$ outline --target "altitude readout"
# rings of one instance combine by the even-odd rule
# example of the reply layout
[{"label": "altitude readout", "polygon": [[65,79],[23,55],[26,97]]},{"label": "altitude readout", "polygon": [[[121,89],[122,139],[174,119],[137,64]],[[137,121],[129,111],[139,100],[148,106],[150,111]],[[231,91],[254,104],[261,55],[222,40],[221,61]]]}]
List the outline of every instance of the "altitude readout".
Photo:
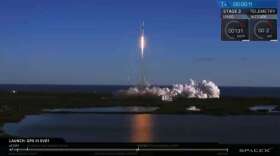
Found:
[{"label": "altitude readout", "polygon": [[223,41],[242,41],[246,40],[246,41],[250,40],[255,41],[273,41],[277,40],[277,9],[275,8],[254,8],[248,9],[232,8],[228,8],[226,9],[222,9],[221,12],[222,22],[221,33],[221,37]]}]

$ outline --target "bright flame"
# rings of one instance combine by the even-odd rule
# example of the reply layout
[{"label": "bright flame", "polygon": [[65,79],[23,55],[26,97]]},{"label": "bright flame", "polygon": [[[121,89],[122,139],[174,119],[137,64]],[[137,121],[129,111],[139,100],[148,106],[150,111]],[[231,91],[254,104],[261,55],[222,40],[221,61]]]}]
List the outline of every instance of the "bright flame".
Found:
[{"label": "bright flame", "polygon": [[144,35],[142,35],[140,41],[141,54],[141,58],[145,57],[144,56],[144,53],[145,41]]}]

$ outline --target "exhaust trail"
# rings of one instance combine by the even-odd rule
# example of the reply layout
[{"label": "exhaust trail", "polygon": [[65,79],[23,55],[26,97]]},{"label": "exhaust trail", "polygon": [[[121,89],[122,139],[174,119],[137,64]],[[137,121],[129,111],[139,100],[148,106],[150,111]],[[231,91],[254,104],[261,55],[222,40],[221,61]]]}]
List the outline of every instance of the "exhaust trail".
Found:
[{"label": "exhaust trail", "polygon": [[145,55],[144,52],[145,46],[145,42],[144,27],[144,20],[141,25],[140,32],[140,46],[139,44],[140,52],[140,80],[139,87],[140,89],[144,89],[147,85],[148,87],[148,84],[146,80],[145,73],[144,59]]},{"label": "exhaust trail", "polygon": [[144,21],[141,26],[141,30],[140,43],[141,55],[140,53],[141,59],[144,59],[144,53],[145,43],[144,28]]}]

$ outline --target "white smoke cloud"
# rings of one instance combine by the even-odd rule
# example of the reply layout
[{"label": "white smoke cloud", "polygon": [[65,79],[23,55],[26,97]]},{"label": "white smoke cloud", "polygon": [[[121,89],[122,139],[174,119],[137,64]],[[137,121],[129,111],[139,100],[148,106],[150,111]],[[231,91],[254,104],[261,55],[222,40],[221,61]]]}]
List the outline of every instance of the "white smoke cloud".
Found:
[{"label": "white smoke cloud", "polygon": [[184,84],[174,84],[171,88],[163,87],[164,88],[152,86],[153,87],[146,87],[141,89],[137,87],[130,87],[129,89],[120,91],[119,93],[123,95],[132,96],[156,96],[174,98],[179,96],[189,98],[197,98],[201,99],[212,98],[219,98],[220,96],[220,90],[216,84],[214,82],[205,80],[198,82],[191,79],[186,83]]}]

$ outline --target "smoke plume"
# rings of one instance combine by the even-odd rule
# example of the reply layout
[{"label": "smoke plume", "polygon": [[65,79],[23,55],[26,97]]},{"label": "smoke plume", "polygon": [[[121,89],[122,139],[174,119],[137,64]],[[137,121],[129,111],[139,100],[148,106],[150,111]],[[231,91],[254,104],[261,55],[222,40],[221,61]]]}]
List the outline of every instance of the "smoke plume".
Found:
[{"label": "smoke plume", "polygon": [[174,84],[171,88],[165,87],[148,86],[144,88],[134,87],[130,87],[129,89],[120,91],[120,94],[128,96],[157,96],[164,97],[175,98],[179,96],[181,97],[192,98],[206,99],[207,98],[219,98],[220,96],[220,90],[216,84],[214,82],[205,80],[201,81],[198,82],[191,79],[186,83],[184,84]]}]

